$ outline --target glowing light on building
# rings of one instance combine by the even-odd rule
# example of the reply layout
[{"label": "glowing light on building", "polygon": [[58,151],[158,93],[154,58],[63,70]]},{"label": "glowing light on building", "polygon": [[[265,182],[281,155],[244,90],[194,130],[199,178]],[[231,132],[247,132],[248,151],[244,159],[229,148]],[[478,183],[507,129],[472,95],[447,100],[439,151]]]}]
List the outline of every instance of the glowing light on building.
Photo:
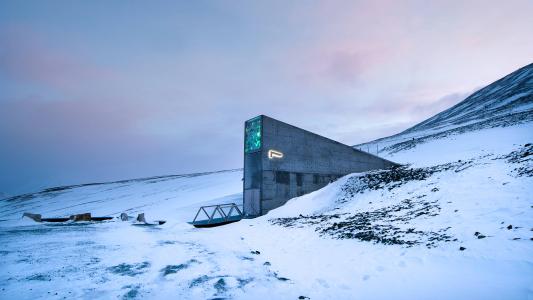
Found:
[{"label": "glowing light on building", "polygon": [[271,159],[279,159],[283,158],[283,153],[279,151],[270,149],[268,152],[268,158]]},{"label": "glowing light on building", "polygon": [[250,153],[261,149],[262,141],[261,137],[262,131],[262,121],[260,116],[257,117],[250,120],[246,121],[245,126],[245,153]]}]

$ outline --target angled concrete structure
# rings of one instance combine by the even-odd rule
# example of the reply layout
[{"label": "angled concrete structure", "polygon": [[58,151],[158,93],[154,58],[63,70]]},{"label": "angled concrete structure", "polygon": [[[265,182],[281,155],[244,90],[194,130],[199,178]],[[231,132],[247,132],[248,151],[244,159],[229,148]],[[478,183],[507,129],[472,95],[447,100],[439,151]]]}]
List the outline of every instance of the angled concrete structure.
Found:
[{"label": "angled concrete structure", "polygon": [[243,205],[244,213],[248,218],[266,214],[268,211],[283,205],[290,199],[320,189],[335,179],[351,173],[392,167],[398,164],[299,128],[263,115],[245,121],[244,177],[243,188]]}]

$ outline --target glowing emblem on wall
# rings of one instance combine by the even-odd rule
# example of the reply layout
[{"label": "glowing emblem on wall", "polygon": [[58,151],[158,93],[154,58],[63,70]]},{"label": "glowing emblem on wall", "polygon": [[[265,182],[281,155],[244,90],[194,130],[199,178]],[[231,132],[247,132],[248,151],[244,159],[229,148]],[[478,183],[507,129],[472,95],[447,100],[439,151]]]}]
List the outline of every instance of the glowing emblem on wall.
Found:
[{"label": "glowing emblem on wall", "polygon": [[275,150],[271,150],[273,149],[269,150],[268,151],[268,158],[271,159],[280,159],[284,156],[282,152]]},{"label": "glowing emblem on wall", "polygon": [[245,153],[250,153],[261,149],[261,140],[262,142],[261,135],[262,130],[261,117],[259,116],[250,120],[246,121],[245,126]]}]

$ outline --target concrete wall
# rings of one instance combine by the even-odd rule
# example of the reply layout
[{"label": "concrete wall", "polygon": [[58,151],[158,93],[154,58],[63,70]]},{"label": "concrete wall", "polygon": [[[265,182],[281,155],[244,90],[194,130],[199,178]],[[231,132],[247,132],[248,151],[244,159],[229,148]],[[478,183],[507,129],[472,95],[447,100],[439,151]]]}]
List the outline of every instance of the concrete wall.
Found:
[{"label": "concrete wall", "polygon": [[[253,153],[245,154],[244,177],[244,210],[246,215],[251,216],[262,215],[273,209],[282,205],[291,198],[303,195],[321,188],[337,178],[351,173],[391,167],[396,164],[384,159],[296,127],[276,120],[266,116],[262,116],[262,145],[261,150]],[[275,150],[283,153],[283,158],[268,158],[268,150]],[[252,202],[250,189],[254,189],[254,193],[259,193],[258,200],[256,195]],[[261,159],[258,166],[257,159]],[[251,209],[258,206],[260,209]]]}]

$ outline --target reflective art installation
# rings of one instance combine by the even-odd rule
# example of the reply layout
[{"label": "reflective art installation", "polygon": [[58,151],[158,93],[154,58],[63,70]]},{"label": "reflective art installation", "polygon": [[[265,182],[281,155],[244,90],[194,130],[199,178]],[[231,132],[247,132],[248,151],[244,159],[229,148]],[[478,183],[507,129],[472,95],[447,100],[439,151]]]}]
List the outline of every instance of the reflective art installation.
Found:
[{"label": "reflective art installation", "polygon": [[261,118],[260,116],[246,121],[245,126],[245,153],[248,153],[260,150],[261,146],[261,133],[262,129]]}]

